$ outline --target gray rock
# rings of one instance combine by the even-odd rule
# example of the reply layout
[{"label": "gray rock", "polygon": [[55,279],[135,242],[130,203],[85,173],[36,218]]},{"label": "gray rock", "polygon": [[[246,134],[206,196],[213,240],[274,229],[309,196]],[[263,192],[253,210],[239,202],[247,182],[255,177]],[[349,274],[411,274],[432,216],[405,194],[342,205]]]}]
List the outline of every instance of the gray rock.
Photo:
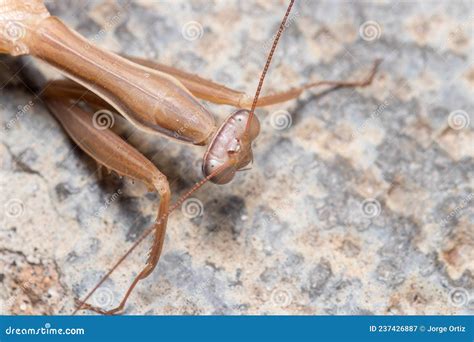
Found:
[{"label": "gray rock", "polygon": [[[363,89],[346,89],[325,93],[323,89],[306,92],[300,99],[256,110],[261,122],[261,133],[255,144],[252,170],[240,172],[231,184],[224,186],[206,185],[192,196],[202,204],[201,214],[193,218],[178,209],[171,215],[161,261],[153,273],[136,288],[127,305],[128,314],[472,314],[474,293],[473,199],[473,70],[472,3],[468,1],[444,1],[432,6],[423,1],[397,2],[342,2],[326,1],[299,1],[276,53],[262,92],[269,93],[319,79],[354,79],[363,77],[376,56],[385,59],[372,85]],[[75,297],[83,297],[155,219],[159,198],[139,183],[105,174],[100,178],[96,163],[74,145],[34,93],[21,80],[34,69],[48,79],[59,76],[55,71],[31,59],[1,58],[0,151],[0,209],[0,302],[4,311],[15,314],[72,313]],[[197,1],[47,1],[47,6],[56,15],[100,46],[114,51],[159,60],[253,95],[271,41],[286,7],[282,3],[263,1]],[[135,134],[129,139],[168,176],[174,201],[200,179],[201,148],[175,143],[164,138]],[[91,301],[110,308],[118,303],[134,277],[144,265],[150,245],[148,238],[115,272]],[[206,103],[220,123],[234,108]],[[195,40],[182,36],[186,23],[197,22],[198,34]],[[275,118],[284,111],[289,112],[292,120],[282,127]],[[456,127],[453,116],[462,121]]]}]

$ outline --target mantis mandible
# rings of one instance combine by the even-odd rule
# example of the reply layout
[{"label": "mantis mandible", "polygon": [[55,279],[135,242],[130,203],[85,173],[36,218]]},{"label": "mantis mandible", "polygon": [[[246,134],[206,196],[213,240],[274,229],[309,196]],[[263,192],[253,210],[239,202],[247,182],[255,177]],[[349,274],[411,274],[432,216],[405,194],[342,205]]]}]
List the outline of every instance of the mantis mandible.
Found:
[{"label": "mantis mandible", "polygon": [[[291,0],[276,35],[260,78],[255,96],[252,98],[243,93],[181,70],[143,59],[118,55],[96,46],[65,25],[59,18],[51,16],[41,0],[27,0],[17,1],[7,0],[0,3],[0,31],[4,33],[0,43],[0,52],[16,56],[29,54],[46,62],[57,69],[69,79],[48,82],[41,92],[42,98],[51,112],[78,146],[101,165],[116,173],[145,183],[150,190],[154,190],[161,196],[156,221],[119,260],[83,300],[78,301],[76,310],[87,309],[103,314],[115,314],[123,311],[129,297],[140,280],[144,279],[156,268],[162,251],[168,217],[170,213],[181,205],[183,201],[208,181],[218,184],[230,183],[237,171],[244,169],[252,160],[252,143],[260,131],[259,119],[254,114],[256,108],[298,98],[305,90],[323,85],[330,86],[334,89],[342,87],[361,87],[370,85],[380,62],[376,60],[367,78],[360,81],[318,81],[271,95],[259,96],[275,50],[295,0]],[[110,108],[120,114],[138,130],[152,134],[161,134],[188,144],[208,146],[203,158],[202,169],[204,178],[197,183],[174,204],[170,205],[170,189],[166,176],[160,172],[154,164],[110,129],[98,130],[93,126],[92,113],[77,105],[81,100],[91,108]],[[91,296],[120,264],[148,235],[153,233],[153,241],[145,266],[134,279],[118,306],[109,311],[86,303]],[[234,106],[239,109],[231,114],[217,127],[213,116],[197,99]]]}]

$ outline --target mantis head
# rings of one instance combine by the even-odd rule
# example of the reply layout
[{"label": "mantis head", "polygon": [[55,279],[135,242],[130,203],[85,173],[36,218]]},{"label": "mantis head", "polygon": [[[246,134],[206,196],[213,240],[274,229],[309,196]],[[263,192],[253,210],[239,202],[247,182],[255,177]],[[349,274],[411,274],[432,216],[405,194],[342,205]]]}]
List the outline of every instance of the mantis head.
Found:
[{"label": "mantis head", "polygon": [[261,74],[253,102],[250,110],[242,109],[231,114],[223,123],[217,131],[212,140],[203,158],[202,170],[205,177],[203,181],[196,183],[195,187],[186,195],[188,196],[208,180],[214,183],[219,184],[225,184],[230,182],[234,177],[236,172],[242,169],[252,161],[253,157],[251,146],[253,140],[258,136],[260,129],[260,124],[254,113],[267,71],[279,40],[295,0],[291,0],[287,10],[275,37],[265,65]]},{"label": "mantis head", "polygon": [[251,144],[258,135],[260,130],[260,125],[259,121],[255,115],[250,115],[249,110],[241,109],[231,114],[222,124],[214,136],[203,158],[202,170],[205,177],[209,176],[213,171],[222,166],[223,170],[209,180],[217,184],[225,184],[230,182],[234,177],[236,172],[242,169],[246,166],[253,160],[253,156]]}]

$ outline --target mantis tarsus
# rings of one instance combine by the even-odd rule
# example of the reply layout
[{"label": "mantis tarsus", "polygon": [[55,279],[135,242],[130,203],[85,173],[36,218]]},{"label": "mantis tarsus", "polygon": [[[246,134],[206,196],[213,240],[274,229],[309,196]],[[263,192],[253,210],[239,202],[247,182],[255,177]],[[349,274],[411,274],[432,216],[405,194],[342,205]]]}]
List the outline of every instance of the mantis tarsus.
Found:
[{"label": "mantis tarsus", "polygon": [[[252,141],[259,135],[260,124],[254,113],[256,107],[274,104],[296,98],[305,90],[323,85],[335,88],[365,86],[371,83],[380,61],[376,61],[368,77],[360,81],[318,81],[268,96],[259,96],[272,58],[294,2],[291,0],[273,43],[259,81],[254,99],[243,93],[178,69],[138,58],[117,55],[97,47],[69,28],[56,17],[51,16],[41,0],[18,1],[4,1],[1,8],[0,27],[5,34],[0,43],[0,52],[8,53],[15,56],[29,54],[45,61],[60,71],[71,80],[50,81],[41,91],[41,96],[48,107],[77,145],[100,164],[117,173],[145,183],[150,190],[155,190],[160,196],[160,203],[155,224],[145,232],[84,299],[78,302],[77,310],[87,309],[104,314],[114,314],[123,310],[128,298],[139,281],[147,277],[157,265],[162,249],[169,214],[194,192],[208,181],[218,184],[230,183],[237,171],[246,167],[252,160]],[[203,180],[197,183],[174,204],[170,207],[170,189],[166,176],[138,151],[109,129],[99,130],[94,127],[91,113],[78,106],[78,102],[84,102],[93,108],[110,108],[118,112],[139,130],[153,134],[160,134],[195,145],[208,145],[203,161]],[[135,278],[118,306],[110,310],[94,307],[86,303],[92,294],[131,252],[152,232],[155,236],[145,267]],[[196,98],[220,104],[227,104],[240,108],[233,113],[217,128],[212,114]]]}]

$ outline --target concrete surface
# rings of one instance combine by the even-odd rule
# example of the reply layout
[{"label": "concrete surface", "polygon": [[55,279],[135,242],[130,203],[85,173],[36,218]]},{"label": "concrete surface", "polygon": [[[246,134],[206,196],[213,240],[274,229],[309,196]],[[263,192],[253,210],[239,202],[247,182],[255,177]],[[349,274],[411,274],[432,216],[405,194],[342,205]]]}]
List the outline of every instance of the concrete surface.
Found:
[{"label": "concrete surface", "polygon": [[[473,1],[306,1],[298,1],[263,89],[267,93],[318,79],[358,78],[364,75],[375,57],[385,59],[373,84],[365,89],[344,89],[321,96],[313,91],[296,100],[257,111],[263,130],[254,147],[255,165],[226,186],[207,185],[170,218],[163,255],[155,272],[137,287],[126,308],[126,314],[470,314],[474,313],[473,110]],[[159,198],[140,184],[108,174],[99,180],[96,164],[70,141],[66,134],[19,77],[13,77],[20,63],[2,58],[1,120],[0,300],[4,314],[71,314],[74,297],[82,297],[153,221]],[[286,7],[285,1],[138,1],[83,1],[47,1],[49,10],[96,43],[108,49],[159,60],[253,94],[268,48]],[[155,138],[143,139],[143,134],[133,134],[131,139],[169,177],[174,200],[200,178],[200,162],[204,149]],[[146,257],[149,240],[112,276],[91,302],[109,308],[118,302]],[[220,122],[233,108],[208,104]],[[40,69],[48,77],[57,77],[57,73],[27,58],[25,64]]]}]

